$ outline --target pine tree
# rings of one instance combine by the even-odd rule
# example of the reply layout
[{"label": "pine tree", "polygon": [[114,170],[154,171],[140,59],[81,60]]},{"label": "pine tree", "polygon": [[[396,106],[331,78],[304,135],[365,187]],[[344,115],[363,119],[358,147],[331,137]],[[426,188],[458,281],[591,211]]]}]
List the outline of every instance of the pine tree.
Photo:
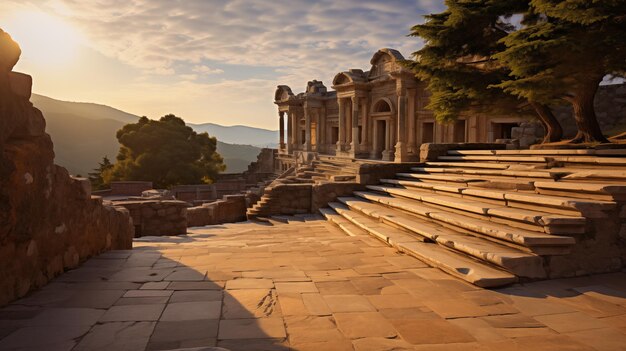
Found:
[{"label": "pine tree", "polygon": [[600,83],[606,75],[624,75],[626,66],[626,0],[531,0],[529,10],[524,19],[522,28],[507,35],[501,42],[506,45],[506,50],[493,56],[511,69],[513,79],[494,85],[514,95],[536,101],[547,102],[562,99],[572,105],[578,133],[570,142],[607,142],[599,127],[594,110],[594,98]]},{"label": "pine tree", "polygon": [[102,160],[103,161],[99,163],[98,167],[93,170],[93,172],[88,173],[88,177],[91,183],[93,189],[98,190],[104,189],[104,188],[108,187],[108,183],[104,182],[104,177],[105,173],[113,168],[113,164],[112,164],[107,156],[104,156]]},{"label": "pine tree", "polygon": [[510,70],[492,57],[505,50],[506,46],[500,41],[516,29],[508,19],[513,15],[528,10],[529,1],[507,0],[446,0],[448,9],[441,13],[426,16],[427,20],[424,24],[414,26],[410,35],[420,37],[425,41],[424,47],[413,54],[415,61],[407,61],[407,66],[415,72],[417,77],[428,82],[428,90],[432,93],[428,107],[432,110],[437,120],[443,122],[455,120],[461,112],[470,109],[486,112],[502,112],[526,115],[533,110],[546,129],[546,137],[543,141],[556,141],[561,139],[562,133],[561,127],[549,108],[545,104],[532,100],[521,99],[495,86],[510,79]]}]

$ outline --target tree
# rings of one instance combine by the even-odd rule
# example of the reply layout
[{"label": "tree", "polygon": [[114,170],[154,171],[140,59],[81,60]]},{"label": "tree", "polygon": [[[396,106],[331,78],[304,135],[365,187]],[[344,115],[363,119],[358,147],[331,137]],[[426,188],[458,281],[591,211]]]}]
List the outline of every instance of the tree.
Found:
[{"label": "tree", "polygon": [[98,167],[93,170],[93,172],[88,173],[88,179],[89,179],[93,189],[97,190],[101,190],[107,188],[109,184],[104,181],[104,176],[113,169],[113,165],[109,160],[108,156],[104,156],[101,163],[100,161]]},{"label": "tree", "polygon": [[511,69],[512,79],[494,85],[516,96],[546,103],[560,98],[572,105],[578,133],[570,142],[607,142],[598,124],[594,109],[594,100],[599,84],[606,75],[624,75],[626,68],[626,0],[531,0],[522,28],[509,34],[500,41],[506,45],[505,51],[494,55],[497,60]]},{"label": "tree", "polygon": [[443,13],[428,15],[425,23],[413,27],[410,35],[420,37],[426,41],[424,47],[413,54],[415,61],[407,61],[407,66],[415,72],[417,77],[428,82],[428,90],[432,93],[428,107],[434,112],[437,120],[444,122],[457,119],[460,113],[471,109],[486,112],[502,112],[526,115],[534,112],[546,129],[546,136],[544,142],[561,140],[562,128],[546,104],[531,100],[520,99],[495,86],[511,78],[509,69],[493,58],[507,47],[500,41],[516,28],[507,20],[514,14],[525,11],[529,6],[528,1],[508,0],[447,0],[446,4],[448,8]]},{"label": "tree", "polygon": [[205,133],[198,134],[185,124],[184,120],[169,113],[158,120],[153,120],[143,117],[136,123],[128,124],[118,131],[116,136],[121,145],[117,160],[112,170],[104,177],[106,182],[113,180],[137,180],[152,181],[155,187],[164,188],[184,184],[196,184],[211,183],[219,172],[225,170],[222,157],[216,152],[216,139]]}]

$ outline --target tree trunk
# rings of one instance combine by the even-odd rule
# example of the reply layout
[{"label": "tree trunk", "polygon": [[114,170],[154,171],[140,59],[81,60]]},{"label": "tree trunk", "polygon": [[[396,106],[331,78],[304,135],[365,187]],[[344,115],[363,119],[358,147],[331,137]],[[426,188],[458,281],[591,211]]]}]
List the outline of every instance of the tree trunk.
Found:
[{"label": "tree trunk", "polygon": [[540,103],[530,101],[529,104],[533,107],[536,112],[546,131],[546,135],[542,143],[557,142],[561,140],[563,132],[562,128],[559,122],[554,115],[548,106]]},{"label": "tree trunk", "polygon": [[607,143],[608,141],[602,133],[595,114],[594,103],[595,95],[602,77],[600,78],[588,83],[580,89],[572,96],[565,99],[573,105],[574,118],[578,129],[577,135],[569,142],[574,143],[589,143],[598,142]]}]

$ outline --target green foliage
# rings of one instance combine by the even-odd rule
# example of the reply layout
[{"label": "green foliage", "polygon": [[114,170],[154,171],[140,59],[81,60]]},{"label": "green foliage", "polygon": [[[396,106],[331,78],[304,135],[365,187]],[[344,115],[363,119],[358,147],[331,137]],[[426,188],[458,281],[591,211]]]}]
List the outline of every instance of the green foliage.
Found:
[{"label": "green foliage", "polygon": [[623,75],[626,71],[626,4],[625,0],[531,0],[528,15],[524,22],[524,27],[502,39],[507,49],[494,56],[505,65],[511,68],[511,74],[516,78],[497,85],[515,95],[547,102],[577,95],[577,91],[596,87],[606,74]]},{"label": "green foliage", "polygon": [[[561,132],[550,132],[560,126],[545,105],[566,102],[572,104],[579,133],[572,142],[584,142],[606,141],[598,125],[593,108],[593,100],[599,84],[605,75],[624,76],[626,68],[626,0],[446,0],[447,11],[427,16],[426,23],[413,27],[411,35],[425,39],[425,47],[414,53],[415,61],[407,63],[420,79],[427,80],[432,96],[429,106],[439,121],[455,120],[461,112],[470,108],[490,106],[510,106],[512,113],[516,102],[527,102],[535,109],[553,139]],[[519,28],[508,22],[512,16],[519,16],[523,19]]]},{"label": "green foliage", "polygon": [[88,177],[94,190],[100,190],[108,188],[109,183],[104,181],[103,177],[113,169],[113,165],[107,156],[103,156],[102,162],[99,163],[98,167],[93,170],[93,172],[88,173]]},{"label": "green foliage", "polygon": [[509,78],[510,70],[493,59],[493,55],[505,49],[502,39],[515,29],[507,20],[510,16],[523,9],[525,1],[495,0],[446,0],[447,10],[441,13],[426,16],[427,22],[413,27],[410,35],[422,38],[425,42],[424,47],[413,54],[415,60],[404,62],[419,78],[428,82],[428,89],[432,94],[427,108],[432,110],[437,120],[441,122],[448,122],[456,119],[461,112],[471,108],[485,112],[507,110],[516,113],[523,113],[517,108],[523,102],[499,89],[488,88]]},{"label": "green foliage", "polygon": [[157,121],[143,117],[136,123],[128,124],[117,132],[117,138],[121,145],[115,166],[105,177],[105,181],[116,180],[141,180],[152,181],[155,187],[164,188],[182,184],[194,184],[211,183],[216,175],[221,171],[225,170],[222,157],[216,152],[216,139],[205,133],[196,133],[180,118],[171,114],[163,117]]}]

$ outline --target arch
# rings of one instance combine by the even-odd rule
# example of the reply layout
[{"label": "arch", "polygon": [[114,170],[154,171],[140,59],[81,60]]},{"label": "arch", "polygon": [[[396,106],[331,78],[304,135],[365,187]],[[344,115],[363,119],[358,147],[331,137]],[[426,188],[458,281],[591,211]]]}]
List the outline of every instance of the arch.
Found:
[{"label": "arch", "polygon": [[384,48],[379,50],[375,53],[370,61],[372,66],[369,72],[369,77],[372,78],[377,77],[396,70],[400,67],[397,62],[398,61],[404,60],[404,58],[400,52],[396,50],[388,48]]},{"label": "arch", "polygon": [[394,112],[394,106],[390,100],[391,99],[385,98],[380,98],[373,104],[371,109],[371,113],[388,113],[393,114]]},{"label": "arch", "polygon": [[349,83],[353,82],[353,81],[352,77],[345,72],[341,72],[336,75],[333,80],[333,85],[340,85]]},{"label": "arch", "polygon": [[288,100],[291,96],[294,96],[289,86],[283,85],[279,85],[276,90],[275,93],[275,101],[284,101]]},{"label": "arch", "polygon": [[376,65],[375,64],[382,60],[385,62],[389,61],[393,61],[404,60],[404,58],[402,54],[398,51],[394,49],[388,48],[382,48],[375,53],[370,61],[371,66],[372,65]]}]

